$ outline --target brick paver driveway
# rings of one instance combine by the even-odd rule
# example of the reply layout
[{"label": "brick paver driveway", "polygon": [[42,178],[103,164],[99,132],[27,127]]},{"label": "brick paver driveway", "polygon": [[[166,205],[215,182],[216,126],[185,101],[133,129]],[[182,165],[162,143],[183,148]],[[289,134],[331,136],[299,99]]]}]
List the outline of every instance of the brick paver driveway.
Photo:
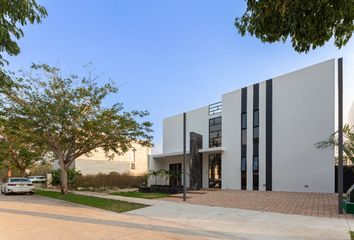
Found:
[{"label": "brick paver driveway", "polygon": [[[272,212],[323,217],[329,217],[342,218],[345,216],[337,214],[337,198],[336,194],[318,193],[305,193],[283,192],[244,191],[236,190],[203,190],[201,191],[187,192],[187,203],[234,208],[263,211],[264,212]],[[181,194],[171,197],[163,199],[165,200],[178,202],[182,202],[182,195]],[[346,217],[352,218],[352,215],[347,214]]]}]

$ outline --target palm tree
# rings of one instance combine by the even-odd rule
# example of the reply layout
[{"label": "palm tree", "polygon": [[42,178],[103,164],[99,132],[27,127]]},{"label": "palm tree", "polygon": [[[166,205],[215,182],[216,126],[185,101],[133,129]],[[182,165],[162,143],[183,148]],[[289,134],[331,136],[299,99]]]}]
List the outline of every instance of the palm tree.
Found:
[{"label": "palm tree", "polygon": [[157,177],[161,174],[161,170],[152,170],[148,173],[148,177],[149,177],[153,176],[155,179],[155,185],[157,185]]},{"label": "palm tree", "polygon": [[172,175],[172,172],[168,170],[162,169],[160,171],[160,176],[165,178],[165,185],[167,185],[168,178],[169,180]]},{"label": "palm tree", "polygon": [[[344,151],[343,157],[346,162],[350,162],[354,165],[354,126],[351,126],[347,124],[343,127],[343,136],[344,140],[343,147],[343,153]],[[315,146],[319,149],[333,148],[338,146],[338,132],[335,132],[326,140],[316,143]]]}]

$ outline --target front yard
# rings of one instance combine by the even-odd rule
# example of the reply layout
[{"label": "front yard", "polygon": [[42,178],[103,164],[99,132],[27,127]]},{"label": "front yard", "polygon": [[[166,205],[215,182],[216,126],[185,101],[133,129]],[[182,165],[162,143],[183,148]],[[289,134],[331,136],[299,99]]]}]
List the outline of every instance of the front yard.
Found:
[{"label": "front yard", "polygon": [[68,195],[63,195],[59,192],[54,191],[36,190],[35,195],[43,196],[62,200],[70,202],[84,205],[94,207],[111,211],[120,213],[129,211],[145,207],[149,206],[147,205],[141,204],[122,201],[102,198],[97,197],[80,195],[71,193],[67,194]]}]

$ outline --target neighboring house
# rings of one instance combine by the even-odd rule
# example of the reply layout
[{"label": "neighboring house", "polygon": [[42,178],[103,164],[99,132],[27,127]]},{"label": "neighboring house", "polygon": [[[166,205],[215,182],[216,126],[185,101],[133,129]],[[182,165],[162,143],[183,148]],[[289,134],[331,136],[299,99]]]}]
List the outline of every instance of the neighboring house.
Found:
[{"label": "neighboring house", "polygon": [[354,126],[354,102],[353,102],[350,110],[348,116],[348,123],[353,126]]},{"label": "neighboring house", "polygon": [[[244,190],[314,192],[323,192],[334,193],[334,149],[318,150],[314,144],[329,137],[334,131],[335,121],[335,60],[333,59],[300,70],[224,94],[221,102],[186,112],[186,130],[187,162],[186,166],[187,186],[195,189],[204,188],[215,188]],[[149,170],[168,169],[175,171],[183,168],[183,155],[184,113],[163,119],[163,153],[151,156],[149,160]],[[164,184],[164,178],[158,178],[158,184]],[[174,183],[181,182],[182,178],[172,179]],[[148,183],[152,184],[154,180],[150,178]]]},{"label": "neighboring house", "polygon": [[[142,147],[138,144],[134,144],[134,150],[129,151],[123,155],[119,155],[115,154],[115,157],[111,160],[106,157],[103,150],[99,149],[93,152],[92,151],[92,156],[88,157],[84,155],[78,158],[72,163],[71,168],[75,168],[76,171],[80,171],[82,175],[104,173],[106,174],[111,172],[126,173],[132,175],[139,175],[146,174],[148,170],[148,157],[151,153],[151,149],[146,147]],[[59,169],[58,163],[54,162],[53,169]]]}]

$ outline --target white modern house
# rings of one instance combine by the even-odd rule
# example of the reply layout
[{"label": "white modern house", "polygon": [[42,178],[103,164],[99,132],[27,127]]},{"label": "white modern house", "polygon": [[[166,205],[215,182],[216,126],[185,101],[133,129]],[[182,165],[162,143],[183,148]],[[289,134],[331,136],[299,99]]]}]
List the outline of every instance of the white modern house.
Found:
[{"label": "white modern house", "polygon": [[[245,190],[309,192],[322,192],[333,193],[335,188],[334,172],[335,167],[334,149],[318,150],[314,145],[319,141],[328,138],[335,130],[335,59],[327,61],[224,94],[221,102],[169,117],[163,120],[163,154],[153,155],[149,158],[149,170],[165,169],[175,171],[181,171],[183,160],[183,143],[184,125],[186,130],[187,168],[186,186],[193,189],[206,188],[215,188]],[[183,184],[181,177],[174,177],[169,180],[174,184]],[[163,184],[164,179],[160,178],[158,183]]]}]

